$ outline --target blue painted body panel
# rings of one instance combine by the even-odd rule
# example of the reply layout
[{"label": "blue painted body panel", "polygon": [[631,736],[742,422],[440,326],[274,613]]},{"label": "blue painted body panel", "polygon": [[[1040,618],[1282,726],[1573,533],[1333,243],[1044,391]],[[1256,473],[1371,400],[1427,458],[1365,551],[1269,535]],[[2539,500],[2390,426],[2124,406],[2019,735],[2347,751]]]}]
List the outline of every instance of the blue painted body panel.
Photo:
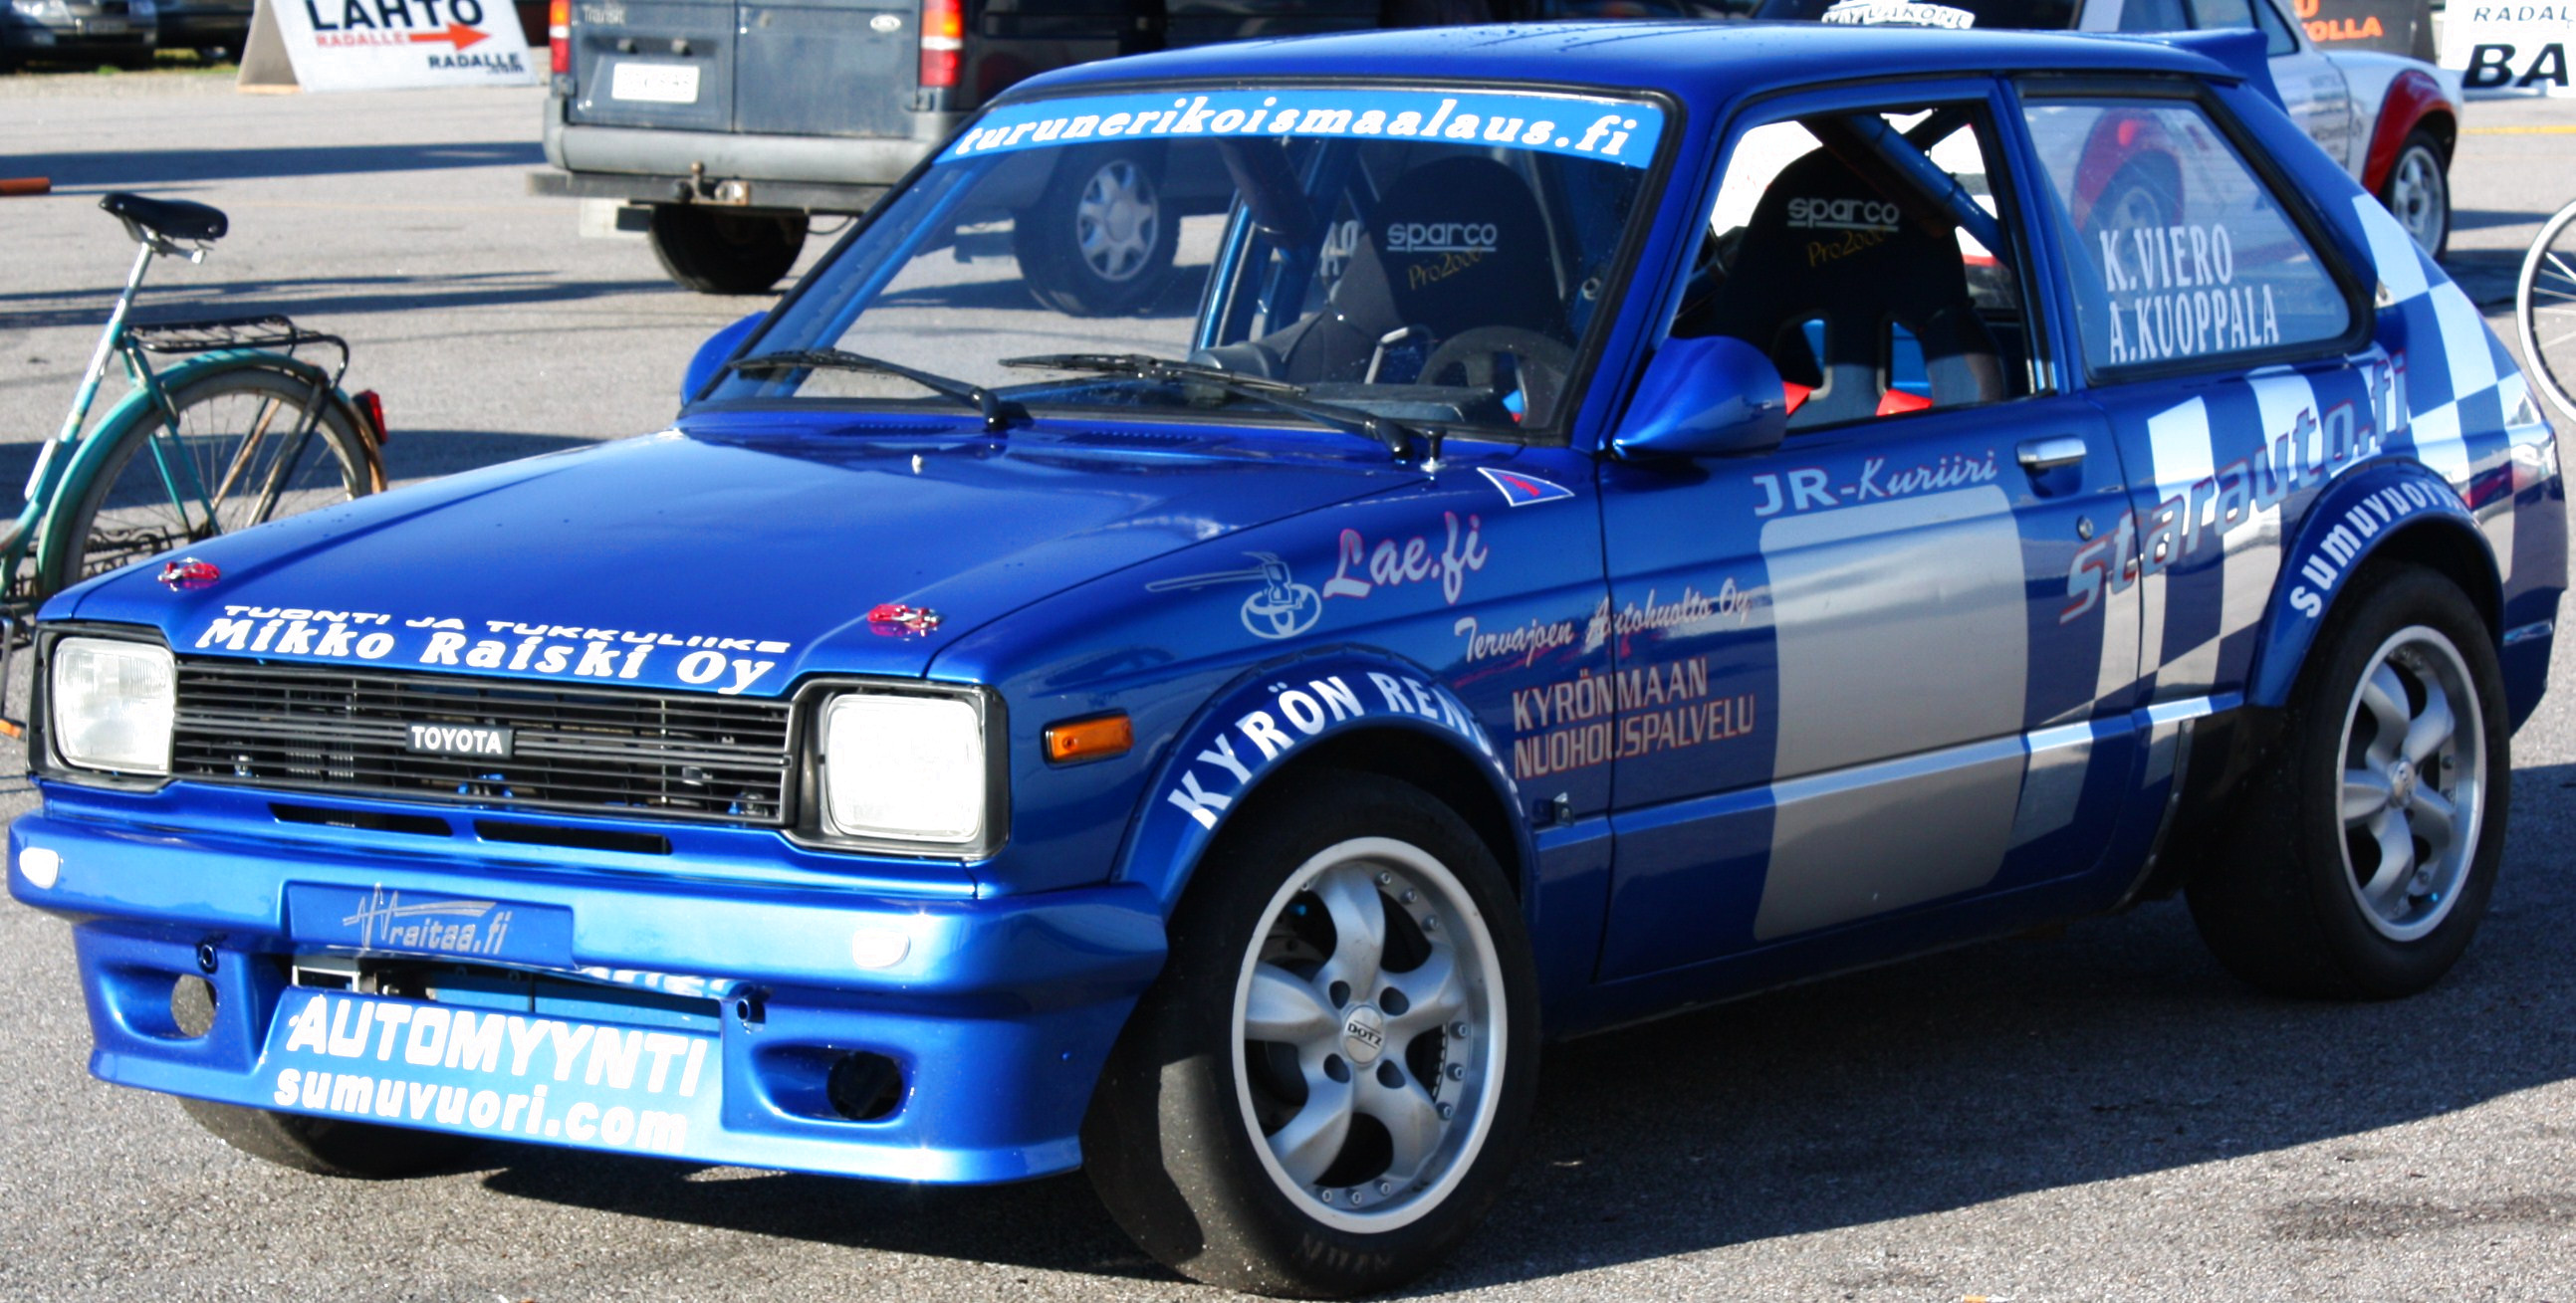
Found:
[{"label": "blue painted body panel", "polygon": [[[202,781],[115,792],[47,776],[45,809],[11,830],[12,894],[74,920],[102,1078],[241,1104],[347,1114],[359,1076],[380,1120],[629,1149],[644,1127],[557,1135],[545,1123],[655,1109],[655,1153],[923,1181],[998,1181],[1068,1168],[1096,1069],[1162,960],[1162,924],[1231,817],[1293,783],[1302,766],[1400,754],[1492,812],[1493,849],[1521,889],[1550,1033],[1566,1035],[2125,903],[2159,841],[2197,721],[2281,701],[2353,567],[2414,530],[2450,530],[2486,559],[2515,720],[2543,688],[2567,552],[2555,439],[2465,297],[2256,89],[2201,56],[2148,44],[2032,34],[1632,23],[1433,31],[1249,43],[1068,69],[1024,83],[1000,103],[1134,83],[1262,85],[1390,77],[1656,94],[1667,103],[1656,203],[1562,447],[1453,437],[1435,466],[1394,462],[1365,438],[1282,422],[1045,420],[991,436],[965,410],[790,403],[687,412],[669,433],[468,473],[204,543],[221,583],[177,594],[138,567],[58,597],[45,617],[158,633],[181,655],[775,699],[825,675],[983,685],[1007,707],[1008,840],[967,860],[814,849],[774,830],[512,810],[538,828],[668,838],[667,854],[484,841],[469,809],[301,791],[293,801],[335,815],[408,814],[443,834],[285,821],[261,789]],[[2195,76],[2290,176],[2335,257],[2388,287],[2353,338],[2290,363],[2100,384],[2084,375],[2059,237],[2030,223],[2039,397],[1793,434],[1776,452],[1656,462],[1606,455],[1687,278],[1729,143],[1767,114],[1902,95],[1965,100],[2013,123],[2019,70]],[[290,988],[283,957],[312,952],[434,958],[468,946],[529,991],[459,986],[432,1002],[482,1010],[464,1035],[573,1036],[702,1063],[701,1094],[571,1076],[559,1049],[483,1071],[411,1045],[422,1008]],[[827,1063],[854,1048],[895,1057],[911,1088],[885,1121],[838,1121],[821,1101]],[[506,937],[356,933],[393,894],[522,919]],[[1132,719],[1134,751],[1092,764],[1050,764],[1045,726],[1109,712]],[[169,981],[198,969],[200,942],[215,956],[219,1025],[192,1039],[168,1024]],[[865,617],[880,602],[940,611],[926,634],[885,637]],[[869,928],[906,938],[894,967],[854,963]],[[2080,460],[2025,469],[2025,444],[2072,439]],[[2024,136],[2004,128],[2002,173],[2037,174]],[[22,868],[31,849],[56,857],[44,885]],[[519,1122],[477,1123],[479,1092]]]}]

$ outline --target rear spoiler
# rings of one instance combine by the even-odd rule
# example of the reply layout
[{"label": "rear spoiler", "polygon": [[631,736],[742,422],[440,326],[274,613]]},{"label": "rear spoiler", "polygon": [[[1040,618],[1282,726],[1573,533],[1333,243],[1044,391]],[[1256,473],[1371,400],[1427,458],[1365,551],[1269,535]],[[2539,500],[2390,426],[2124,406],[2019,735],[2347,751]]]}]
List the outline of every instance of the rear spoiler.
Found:
[{"label": "rear spoiler", "polygon": [[2273,102],[2286,108],[2272,76],[2264,33],[2252,28],[2144,34],[2121,34],[2128,39],[2145,39],[2200,55],[2221,65],[2239,77],[2245,84]]}]

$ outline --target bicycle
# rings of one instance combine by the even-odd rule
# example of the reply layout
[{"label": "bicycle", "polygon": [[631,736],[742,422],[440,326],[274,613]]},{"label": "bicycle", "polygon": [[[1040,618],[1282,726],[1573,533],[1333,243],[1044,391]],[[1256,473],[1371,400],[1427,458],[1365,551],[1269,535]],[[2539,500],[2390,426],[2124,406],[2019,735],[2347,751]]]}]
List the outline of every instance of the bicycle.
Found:
[{"label": "bicycle", "polygon": [[2526,369],[2552,406],[2565,418],[2576,421],[2576,397],[2571,397],[2571,383],[2576,383],[2576,202],[2559,210],[2544,226],[2532,244],[2521,269],[2516,294],[2516,317]]},{"label": "bicycle", "polygon": [[[200,263],[229,228],[227,215],[209,205],[120,193],[104,195],[99,206],[121,221],[139,249],[59,432],[41,448],[27,481],[24,505],[0,538],[7,588],[0,595],[0,684],[5,686],[8,652],[24,643],[28,617],[50,595],[92,576],[267,520],[381,490],[386,484],[380,449],[387,438],[380,399],[370,390],[351,396],[340,387],[351,356],[345,339],[299,327],[283,315],[129,323],[134,300],[154,257],[173,256]],[[93,429],[87,423],[112,356],[121,360],[130,389]],[[337,361],[327,366],[296,354],[299,349],[336,349]],[[0,732],[18,732],[0,696]],[[153,356],[185,359],[156,371]]]}]

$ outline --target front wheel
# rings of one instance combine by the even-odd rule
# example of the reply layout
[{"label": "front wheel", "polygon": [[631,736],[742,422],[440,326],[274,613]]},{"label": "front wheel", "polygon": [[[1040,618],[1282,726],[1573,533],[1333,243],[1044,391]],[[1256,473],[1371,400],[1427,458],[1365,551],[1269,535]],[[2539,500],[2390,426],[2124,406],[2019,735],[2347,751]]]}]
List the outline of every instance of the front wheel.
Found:
[{"label": "front wheel", "polygon": [[121,566],[269,520],[362,496],[377,486],[366,436],[328,390],[301,373],[265,366],[242,366],[204,375],[174,388],[168,397],[178,419],[157,408],[107,436],[114,439],[85,482],[64,484],[61,503],[49,519],[38,572],[43,595]]},{"label": "front wheel", "polygon": [[2445,156],[2437,139],[2419,129],[2406,138],[2378,196],[2424,253],[2437,258],[2445,251],[2451,223],[2451,207]]},{"label": "front wheel", "polygon": [[1185,1275],[1238,1290],[1309,1297],[1345,1297],[1390,1289],[1432,1267],[1470,1232],[1503,1188],[1532,1104],[1536,1066],[1535,977],[1516,902],[1492,854],[1456,814],[1420,790],[1391,779],[1325,774],[1231,829],[1200,870],[1171,923],[1167,966],[1132,1018],[1099,1085],[1082,1135],[1088,1171],[1110,1213],[1147,1251]]},{"label": "front wheel", "polygon": [[2225,966],[2257,987],[2281,994],[2336,998],[2390,998],[2422,992],[2440,978],[2465,950],[2483,914],[2504,844],[2510,780],[2509,723],[2492,634],[2458,586],[2422,567],[2395,565],[2368,569],[2328,619],[2284,716],[2281,762],[2260,767],[2228,841],[2234,854],[2196,874],[2188,889],[2188,904],[2201,933]]},{"label": "front wheel", "polygon": [[473,1138],[330,1117],[307,1116],[182,1097],[179,1101],[184,1112],[204,1130],[237,1150],[270,1163],[320,1175],[366,1179],[396,1179],[448,1168],[473,1153],[482,1143]]}]

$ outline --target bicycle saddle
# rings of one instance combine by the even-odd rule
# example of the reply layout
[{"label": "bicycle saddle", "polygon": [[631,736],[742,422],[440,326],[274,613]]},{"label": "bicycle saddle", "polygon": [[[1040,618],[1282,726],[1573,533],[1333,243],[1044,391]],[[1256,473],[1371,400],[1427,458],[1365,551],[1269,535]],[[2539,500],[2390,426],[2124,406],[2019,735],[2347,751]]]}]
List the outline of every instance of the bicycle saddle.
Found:
[{"label": "bicycle saddle", "polygon": [[165,237],[203,241],[220,239],[228,231],[228,217],[221,211],[208,205],[187,201],[154,199],[126,192],[114,192],[103,196],[100,205],[102,209]]}]

